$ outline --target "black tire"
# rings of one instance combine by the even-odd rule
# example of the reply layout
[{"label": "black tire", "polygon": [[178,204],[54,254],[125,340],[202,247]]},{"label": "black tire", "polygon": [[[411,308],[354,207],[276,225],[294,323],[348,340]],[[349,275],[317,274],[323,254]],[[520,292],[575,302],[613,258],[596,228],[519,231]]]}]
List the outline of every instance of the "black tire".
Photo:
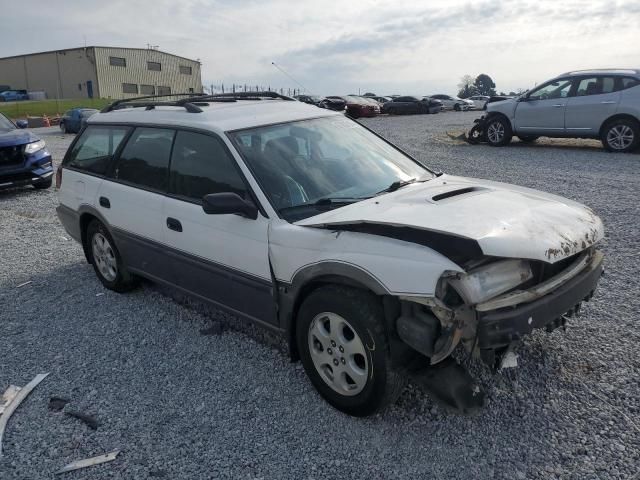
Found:
[{"label": "black tire", "polygon": [[504,146],[510,143],[513,135],[511,125],[507,118],[501,115],[496,115],[486,120],[485,125],[485,137],[486,141],[489,145],[498,147],[500,146]]},{"label": "black tire", "polygon": [[519,140],[524,143],[533,143],[540,137],[538,136],[534,136],[518,135]]},{"label": "black tire", "polygon": [[470,144],[476,144],[487,141],[484,130],[478,123],[467,133],[467,139]]},{"label": "black tire", "polygon": [[33,187],[37,189],[47,189],[51,187],[53,179],[54,178],[50,177],[43,181],[35,182],[33,183]]},{"label": "black tire", "polygon": [[605,149],[610,152],[619,153],[624,153],[634,151],[640,144],[640,122],[626,118],[611,120],[602,128],[601,141]]},{"label": "black tire", "polygon": [[[388,343],[384,325],[384,315],[381,303],[375,295],[358,289],[334,285],[322,287],[311,293],[304,301],[298,313],[296,339],[299,353],[306,372],[315,388],[328,403],[347,414],[357,416],[367,416],[379,411],[397,399],[406,383],[406,377],[401,372],[391,369],[388,348]],[[364,354],[352,355],[350,361],[356,362],[356,355],[361,356],[360,361],[366,368],[366,382],[359,393],[349,395],[339,393],[323,379],[314,363],[309,342],[310,328],[315,322],[322,322],[323,317],[316,319],[322,312],[338,316],[348,322],[347,331],[353,330],[357,335],[357,340],[362,342]],[[327,348],[320,351],[329,358],[329,353],[334,353],[333,361],[339,367],[338,357],[347,353],[332,352]],[[336,340],[340,333],[331,332],[331,341]],[[338,340],[338,347],[333,343],[333,348],[340,348],[341,344]]]},{"label": "black tire", "polygon": [[[121,293],[129,291],[136,287],[137,283],[137,278],[128,272],[124,264],[114,241],[107,229],[100,221],[95,219],[88,224],[86,234],[86,245],[90,261],[98,278],[105,287],[111,290]],[[116,270],[115,275],[113,279],[106,277],[99,267],[94,254],[93,242],[96,235],[100,235],[108,242],[108,246],[115,260]]]},{"label": "black tire", "polygon": [[59,126],[63,134],[69,133],[65,122],[60,122]]},{"label": "black tire", "polygon": [[459,104],[455,104],[454,106],[454,110],[456,111],[460,111],[461,109],[460,105]]}]

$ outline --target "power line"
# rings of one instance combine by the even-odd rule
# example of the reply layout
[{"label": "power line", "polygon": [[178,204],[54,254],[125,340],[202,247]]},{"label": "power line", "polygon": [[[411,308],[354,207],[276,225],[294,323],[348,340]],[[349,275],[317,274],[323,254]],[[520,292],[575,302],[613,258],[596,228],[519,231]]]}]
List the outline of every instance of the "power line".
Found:
[{"label": "power line", "polygon": [[294,78],[285,71],[274,62],[272,60],[271,64],[281,72],[293,81],[302,88],[305,93],[308,89]]}]

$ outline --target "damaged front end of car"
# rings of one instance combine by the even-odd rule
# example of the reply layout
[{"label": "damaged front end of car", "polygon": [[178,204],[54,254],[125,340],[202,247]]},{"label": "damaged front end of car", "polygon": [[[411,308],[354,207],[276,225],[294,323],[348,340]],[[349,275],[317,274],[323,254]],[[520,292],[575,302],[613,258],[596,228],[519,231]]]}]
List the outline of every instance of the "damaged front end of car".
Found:
[{"label": "damaged front end of car", "polygon": [[397,334],[403,342],[429,359],[429,367],[418,372],[417,380],[424,383],[424,376],[433,377],[433,366],[448,360],[447,367],[441,367],[442,374],[425,387],[431,391],[441,389],[443,383],[454,381],[459,398],[450,398],[449,407],[465,411],[480,407],[484,397],[471,377],[459,371],[462,367],[450,359],[450,355],[460,343],[470,355],[480,359],[494,371],[512,365],[508,353],[527,335],[540,328],[549,332],[566,325],[567,319],[579,313],[582,303],[591,299],[603,270],[603,254],[593,246],[556,263],[519,259],[502,259],[487,257],[471,262],[463,272],[444,272],[438,284],[435,297],[399,296],[402,312],[396,323]]}]

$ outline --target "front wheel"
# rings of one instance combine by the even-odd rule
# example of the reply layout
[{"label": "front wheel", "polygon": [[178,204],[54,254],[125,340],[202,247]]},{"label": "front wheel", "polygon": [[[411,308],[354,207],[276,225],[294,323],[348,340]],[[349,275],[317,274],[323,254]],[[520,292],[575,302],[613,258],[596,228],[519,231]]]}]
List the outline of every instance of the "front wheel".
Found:
[{"label": "front wheel", "polygon": [[124,264],[113,239],[104,225],[99,220],[92,220],[87,227],[86,241],[88,242],[89,257],[98,278],[105,287],[111,290],[122,293],[130,290],[136,286],[135,278],[127,270]]},{"label": "front wheel", "polygon": [[60,122],[59,126],[61,131],[61,132],[65,134],[69,132],[68,130],[65,122]]},{"label": "front wheel", "polygon": [[326,401],[339,410],[354,416],[366,416],[375,413],[396,400],[405,385],[405,376],[391,369],[382,307],[378,298],[373,294],[353,288],[337,286],[327,286],[312,292],[302,304],[297,319],[297,345],[305,371],[316,389]]},{"label": "front wheel", "polygon": [[601,140],[605,149],[611,152],[629,152],[637,148],[640,143],[640,124],[630,119],[619,119],[608,123],[602,130]]},{"label": "front wheel", "polygon": [[511,142],[512,136],[512,131],[510,123],[505,117],[500,116],[496,116],[487,120],[485,132],[486,140],[489,145],[496,146],[504,146]]}]

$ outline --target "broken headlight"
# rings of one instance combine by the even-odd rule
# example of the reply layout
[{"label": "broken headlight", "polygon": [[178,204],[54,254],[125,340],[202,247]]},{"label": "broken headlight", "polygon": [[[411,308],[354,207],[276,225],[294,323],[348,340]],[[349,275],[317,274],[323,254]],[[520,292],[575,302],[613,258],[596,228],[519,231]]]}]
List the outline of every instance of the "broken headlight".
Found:
[{"label": "broken headlight", "polygon": [[448,282],[468,304],[475,304],[483,302],[508,291],[530,280],[533,276],[529,262],[524,260],[501,260],[477,268],[466,273],[459,273],[448,279]]}]

